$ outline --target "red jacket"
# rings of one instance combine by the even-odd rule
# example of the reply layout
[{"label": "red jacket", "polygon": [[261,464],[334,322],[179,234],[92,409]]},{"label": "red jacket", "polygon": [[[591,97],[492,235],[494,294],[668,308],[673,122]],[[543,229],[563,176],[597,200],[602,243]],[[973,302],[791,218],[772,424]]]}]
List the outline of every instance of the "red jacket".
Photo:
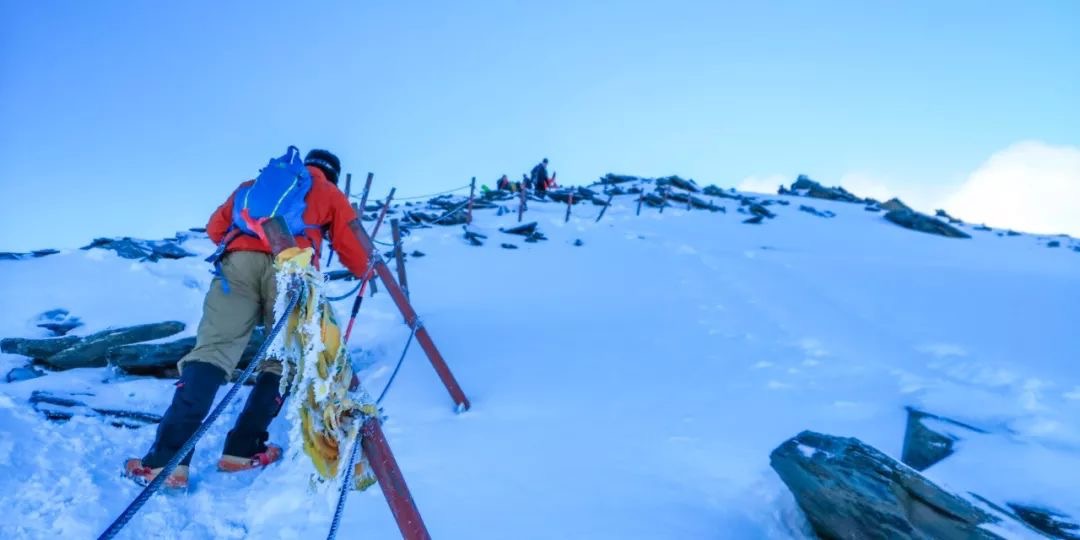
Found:
[{"label": "red jacket", "polygon": [[[314,247],[316,254],[321,254],[322,231],[327,230],[333,245],[345,267],[358,277],[366,273],[369,259],[348,224],[358,217],[345,195],[325,177],[324,173],[316,167],[307,166],[312,178],[312,186],[305,200],[307,205],[302,218],[307,224],[317,226],[294,238],[300,247]],[[213,213],[207,226],[207,234],[216,245],[222,241],[232,222],[235,192]],[[242,251],[254,251],[270,253],[270,249],[259,238],[241,233],[229,243],[225,252]],[[240,187],[250,185],[253,180],[243,183]]]}]

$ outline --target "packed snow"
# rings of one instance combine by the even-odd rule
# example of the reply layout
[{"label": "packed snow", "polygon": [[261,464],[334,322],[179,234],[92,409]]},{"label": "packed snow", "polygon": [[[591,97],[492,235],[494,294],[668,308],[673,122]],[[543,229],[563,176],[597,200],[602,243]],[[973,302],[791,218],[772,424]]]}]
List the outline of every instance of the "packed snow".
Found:
[{"label": "packed snow", "polygon": [[[769,466],[769,451],[803,429],[857,438],[899,457],[908,405],[982,428],[986,435],[964,435],[954,455],[924,474],[958,493],[976,492],[993,501],[1041,504],[1080,517],[1080,306],[1080,255],[1069,237],[1050,249],[1044,236],[1005,236],[961,226],[973,239],[950,239],[901,229],[860,205],[763,194],[758,199],[791,202],[768,206],[778,217],[752,226],[731,199],[714,199],[726,212],[647,207],[636,217],[636,196],[619,196],[598,223],[599,205],[578,204],[564,224],[565,205],[531,202],[526,216],[550,239],[533,244],[498,230],[518,223],[516,212],[477,211],[472,230],[489,236],[482,247],[468,246],[459,227],[419,228],[406,237],[407,266],[412,301],[473,406],[460,415],[419,347],[414,344],[384,403],[388,439],[432,537],[465,539],[804,538],[810,531],[789,492]],[[147,451],[155,428],[124,429],[90,416],[51,423],[26,402],[33,390],[89,394],[116,407],[161,414],[171,398],[173,381],[125,375],[110,368],[85,367],[0,387],[0,538],[96,538],[141,489],[120,476],[122,461]],[[143,264],[95,249],[0,263],[0,337],[46,337],[33,323],[41,312],[62,307],[86,322],[72,333],[83,335],[112,326],[178,320],[193,334],[211,276],[201,256]],[[242,406],[247,388],[197,447],[189,492],[155,496],[120,534],[121,538],[310,538],[326,534],[336,498],[333,490],[309,488],[306,457],[274,465],[263,471],[226,475],[214,469],[226,433]],[[350,346],[372,394],[381,391],[410,333],[383,288],[363,306]],[[394,538],[400,535],[379,488],[349,496],[339,538]],[[289,427],[283,414],[271,427],[272,441],[285,442]],[[209,241],[194,235],[183,247],[203,255],[213,249]],[[0,354],[0,373],[26,363],[23,357]],[[797,210],[802,203],[836,215],[827,219]],[[343,294],[353,282],[331,282],[327,293]],[[336,304],[340,320],[348,317],[347,301]]]}]

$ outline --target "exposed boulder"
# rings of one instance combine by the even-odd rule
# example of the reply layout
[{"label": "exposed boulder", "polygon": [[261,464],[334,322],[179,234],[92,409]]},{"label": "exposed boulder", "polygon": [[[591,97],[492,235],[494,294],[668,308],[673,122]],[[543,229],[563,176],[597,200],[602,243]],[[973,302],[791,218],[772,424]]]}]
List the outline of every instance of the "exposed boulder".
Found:
[{"label": "exposed boulder", "polygon": [[508,243],[501,243],[500,246],[501,247],[505,249],[518,249],[518,246],[514,244]]},{"label": "exposed boulder", "polygon": [[835,217],[835,213],[828,211],[819,211],[813,207],[805,205],[800,205],[799,210],[816,216],[826,218],[830,218]]},{"label": "exposed boulder", "polygon": [[96,333],[81,339],[75,344],[43,360],[50,367],[61,370],[82,367],[102,367],[106,365],[108,352],[111,348],[136,343],[164,338],[179,333],[185,329],[184,322],[168,321],[160,323],[146,324],[129,327],[111,329]]},{"label": "exposed boulder", "polygon": [[759,224],[763,222],[764,217],[759,215],[747,219],[743,221],[743,223],[748,224]]},{"label": "exposed boulder", "polygon": [[508,228],[501,228],[500,231],[504,233],[525,236],[530,236],[537,231],[537,221],[528,223]]},{"label": "exposed boulder", "polygon": [[631,182],[642,181],[643,179],[639,177],[628,175],[622,175],[609,173],[603,177],[598,181],[602,184],[609,184],[607,185]]},{"label": "exposed boulder", "polygon": [[[190,337],[163,343],[142,343],[119,346],[109,349],[107,356],[107,363],[127,373],[137,375],[151,375],[161,377],[172,376],[179,360],[193,349],[197,338]],[[255,328],[243,352],[238,368],[243,369],[254,358],[265,339],[266,333],[264,328],[260,326]]]},{"label": "exposed boulder", "polygon": [[426,256],[426,254],[425,253],[418,250],[414,250],[410,255],[411,257],[418,258]]},{"label": "exposed boulder", "polygon": [[50,249],[46,249],[44,250],[38,250],[26,253],[8,252],[0,252],[0,260],[23,260],[37,258],[60,253],[60,250]]},{"label": "exposed boulder", "polygon": [[684,204],[689,204],[691,207],[706,210],[715,211],[716,207],[711,201],[707,201],[703,199],[686,192],[673,191],[668,194],[669,200]]},{"label": "exposed boulder", "polygon": [[38,317],[36,326],[50,331],[55,336],[63,336],[72,330],[83,324],[79,318],[72,316],[66,309],[54,309],[43,313]]},{"label": "exposed boulder", "polygon": [[914,212],[914,210],[909,207],[905,204],[898,198],[893,198],[879,205],[884,210],[892,211],[897,210],[904,210]]},{"label": "exposed boulder", "polygon": [[482,234],[471,231],[466,230],[463,235],[466,240],[473,246],[482,246],[483,244],[482,240],[487,238],[487,236]]},{"label": "exposed boulder", "polygon": [[695,193],[700,192],[701,188],[691,179],[690,180],[684,179],[676,175],[656,179],[656,186],[668,186]]},{"label": "exposed boulder", "polygon": [[46,373],[32,366],[23,366],[12,369],[6,376],[6,382],[10,383],[37,378],[45,375]]},{"label": "exposed boulder", "polygon": [[962,220],[957,219],[950,215],[943,209],[938,209],[935,213],[936,217],[944,218],[951,224],[963,224]]},{"label": "exposed boulder", "polygon": [[918,471],[922,471],[939,462],[953,453],[955,443],[963,438],[964,433],[985,433],[985,431],[957,421],[908,407],[908,416],[902,452],[901,461]]},{"label": "exposed boulder", "polygon": [[665,197],[655,193],[648,193],[643,195],[643,200],[644,204],[656,208],[660,208],[669,205]]},{"label": "exposed boulder", "polygon": [[68,348],[74,346],[83,339],[75,336],[63,336],[65,337],[39,339],[17,338],[7,338],[0,340],[0,352],[25,356],[29,357],[35,360],[45,360]]},{"label": "exposed boulder", "polygon": [[[748,205],[749,207],[749,212],[753,215],[771,219],[775,217],[775,214],[770,211],[764,206],[761,204],[756,203],[752,203]],[[744,200],[744,205],[748,202]]]},{"label": "exposed boulder", "polygon": [[584,242],[580,239],[576,239],[573,244],[575,246],[579,247],[584,245]]},{"label": "exposed boulder", "polygon": [[980,224],[982,225],[975,226],[974,229],[978,231],[988,232],[993,230],[992,228],[984,224]]},{"label": "exposed boulder", "polygon": [[861,203],[865,201],[860,198],[840,187],[827,188],[805,175],[799,175],[796,181],[793,183],[790,191],[810,197],[845,202]]},{"label": "exposed boulder", "polygon": [[175,239],[157,241],[133,239],[127,236],[122,238],[97,238],[88,245],[81,248],[83,250],[96,249],[104,249],[113,251],[119,256],[123,258],[151,262],[155,262],[161,259],[177,259],[194,256],[194,254],[182,248]]},{"label": "exposed boulder", "polygon": [[1019,518],[1033,528],[1053,538],[1068,540],[1080,540],[1080,525],[1077,520],[1060,512],[1029,505],[1008,503],[1009,507],[1014,511]]},{"label": "exposed boulder", "polygon": [[1047,243],[1047,247],[1052,248],[1056,248],[1061,246],[1060,241],[1055,240]]},{"label": "exposed boulder", "polygon": [[93,394],[78,394],[79,399],[75,399],[71,396],[58,395],[43,391],[34,391],[29,400],[35,410],[42,413],[47,419],[55,421],[66,421],[76,416],[99,417],[117,427],[137,428],[150,424],[160,423],[162,417],[157,414],[125,410],[93,405],[86,402],[94,398]]},{"label": "exposed boulder", "polygon": [[921,232],[954,238],[970,238],[970,235],[948,224],[926,215],[909,210],[892,210],[885,214],[884,218],[889,221],[905,228]]},{"label": "exposed boulder", "polygon": [[725,191],[714,185],[710,185],[703,188],[703,193],[708,196],[741,200],[742,196],[735,193]]},{"label": "exposed boulder", "polygon": [[1002,518],[988,513],[963,498],[943,490],[915,471],[856,439],[837,437],[805,431],[776,448],[770,455],[771,465],[792,492],[814,530],[821,538],[834,539],[858,538],[863,539],[997,539],[1001,537],[981,526],[1000,522]]}]

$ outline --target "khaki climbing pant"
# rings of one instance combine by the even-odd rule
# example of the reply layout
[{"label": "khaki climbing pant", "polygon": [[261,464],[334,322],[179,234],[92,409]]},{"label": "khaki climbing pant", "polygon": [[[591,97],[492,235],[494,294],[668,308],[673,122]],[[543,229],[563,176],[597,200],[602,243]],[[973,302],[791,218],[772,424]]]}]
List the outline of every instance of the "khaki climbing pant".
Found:
[{"label": "khaki climbing pant", "polygon": [[[230,379],[241,358],[256,325],[263,324],[268,334],[275,321],[273,311],[276,298],[276,275],[271,256],[265,253],[250,251],[236,251],[225,254],[221,262],[221,270],[228,283],[228,293],[224,288],[224,283],[220,276],[214,278],[204,302],[203,313],[198,329],[196,347],[178,362],[181,372],[186,362],[198,361],[212,364],[222,369]],[[279,360],[267,358],[260,365],[258,370],[280,375],[283,369]]]}]

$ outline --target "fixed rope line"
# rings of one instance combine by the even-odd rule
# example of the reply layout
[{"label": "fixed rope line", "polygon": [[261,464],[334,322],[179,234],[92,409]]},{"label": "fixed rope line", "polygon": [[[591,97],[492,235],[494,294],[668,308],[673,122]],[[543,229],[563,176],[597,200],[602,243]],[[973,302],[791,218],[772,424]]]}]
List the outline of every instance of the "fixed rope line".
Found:
[{"label": "fixed rope line", "polygon": [[184,458],[193,448],[236,395],[241,387],[265,358],[273,342],[285,326],[291,313],[296,307],[304,294],[304,288],[296,287],[281,317],[277,321],[254,357],[224,397],[202,423],[195,432],[155,477],[109,527],[97,539],[104,540],[113,538],[135,515],[139,510],[160,488]]},{"label": "fixed rope line", "polygon": [[[360,429],[358,429],[346,468],[339,497],[328,535],[326,540],[335,540],[340,523],[348,493],[352,488],[353,476],[355,468],[355,462],[360,453],[362,434]],[[402,365],[408,350],[415,336],[417,330],[423,325],[418,318],[411,326],[411,332],[400,357],[386,385],[376,401],[376,405],[380,404],[388,392]],[[369,421],[379,421],[377,418]],[[364,421],[368,421],[365,417]]]},{"label": "fixed rope line", "polygon": [[[444,191],[425,195],[421,195],[408,197],[396,197],[396,200],[413,200],[436,197],[436,196],[448,194],[463,190],[470,187],[468,184],[463,186],[458,187]],[[357,200],[359,197],[354,195],[350,197]]]}]

